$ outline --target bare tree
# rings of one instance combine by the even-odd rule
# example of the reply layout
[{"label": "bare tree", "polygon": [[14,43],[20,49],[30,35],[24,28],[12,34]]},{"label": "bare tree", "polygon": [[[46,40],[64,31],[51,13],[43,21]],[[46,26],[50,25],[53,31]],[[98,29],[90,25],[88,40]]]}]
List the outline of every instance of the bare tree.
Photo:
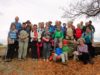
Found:
[{"label": "bare tree", "polygon": [[100,15],[100,0],[79,0],[75,3],[71,3],[69,6],[69,8],[65,7],[64,9],[64,7],[62,8],[64,12],[64,13],[62,17],[64,18],[68,18],[75,19],[75,18],[83,16],[83,15],[87,17],[99,17]]}]

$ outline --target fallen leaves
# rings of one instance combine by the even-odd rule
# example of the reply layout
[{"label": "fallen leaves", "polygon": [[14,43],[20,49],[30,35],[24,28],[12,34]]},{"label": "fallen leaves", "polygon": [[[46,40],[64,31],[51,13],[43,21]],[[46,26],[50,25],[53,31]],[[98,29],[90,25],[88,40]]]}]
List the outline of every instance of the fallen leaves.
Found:
[{"label": "fallen leaves", "polygon": [[[0,75],[100,75],[100,57],[95,57],[97,58],[93,59],[95,62],[95,64],[93,65],[89,64],[85,65],[82,63],[77,61],[71,60],[70,59],[67,63],[67,65],[63,65],[60,61],[59,63],[51,61],[49,62],[44,62],[43,60],[33,61],[32,59],[28,58],[27,60],[23,61],[19,61],[16,59],[15,58],[12,62],[8,63],[0,63]],[[8,69],[8,74],[4,72],[7,72]],[[3,70],[2,68],[3,66]]]}]

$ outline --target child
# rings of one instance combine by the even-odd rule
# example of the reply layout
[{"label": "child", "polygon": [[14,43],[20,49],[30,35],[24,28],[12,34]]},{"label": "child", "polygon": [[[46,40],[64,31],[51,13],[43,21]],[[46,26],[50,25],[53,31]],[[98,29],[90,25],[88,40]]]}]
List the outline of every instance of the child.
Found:
[{"label": "child", "polygon": [[33,60],[37,60],[37,59],[40,55],[39,48],[38,50],[39,47],[38,40],[40,43],[41,39],[40,40],[41,36],[41,34],[39,34],[37,30],[37,26],[38,25],[34,24],[32,30],[30,34],[31,34],[31,44],[32,52],[32,56]]},{"label": "child", "polygon": [[74,59],[75,59],[77,55],[79,57],[77,58],[85,64],[87,64],[89,61],[89,56],[88,47],[85,43],[85,40],[82,38],[81,38],[78,40],[79,44],[77,48],[77,51],[74,52]]},{"label": "child", "polygon": [[19,45],[18,58],[20,61],[23,57],[23,59],[26,59],[27,51],[29,38],[28,37],[29,35],[26,30],[26,25],[27,24],[23,23],[22,28],[19,32],[19,36],[18,34],[19,40]]},{"label": "child", "polygon": [[[60,59],[61,59],[62,55],[62,48],[57,47],[55,51],[52,56],[54,61],[56,61]],[[63,63],[63,60],[62,61]]]},{"label": "child", "polygon": [[82,35],[82,29],[80,28],[80,24],[77,24],[77,28],[75,30],[75,39],[78,40]]},{"label": "child", "polygon": [[48,61],[48,59],[50,55],[51,44],[50,46],[51,42],[50,44],[51,35],[49,31],[49,27],[47,26],[46,25],[45,30],[42,34],[43,46],[43,57],[44,61]]},{"label": "child", "polygon": [[9,33],[8,34],[8,46],[7,57],[6,55],[7,60],[5,61],[9,61],[8,62],[12,60],[15,52],[15,46],[16,44],[15,43],[17,39],[17,32],[16,27],[14,23],[12,23],[10,29]]},{"label": "child", "polygon": [[68,53],[70,52],[70,48],[68,46],[68,41],[67,40],[63,40],[62,52],[63,52],[64,57],[63,58],[64,62],[67,61],[68,61]]},{"label": "child", "polygon": [[61,59],[62,63],[62,64],[66,64],[65,61],[65,59],[62,48],[62,43],[59,43],[58,47],[56,49],[54,54],[53,55],[53,60],[56,61]]}]

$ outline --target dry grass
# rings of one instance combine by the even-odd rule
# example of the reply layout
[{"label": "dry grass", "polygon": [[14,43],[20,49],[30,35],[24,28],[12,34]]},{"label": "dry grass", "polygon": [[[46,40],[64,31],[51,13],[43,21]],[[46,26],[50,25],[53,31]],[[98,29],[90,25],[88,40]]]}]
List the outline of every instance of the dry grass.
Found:
[{"label": "dry grass", "polygon": [[[71,60],[68,60],[70,61],[66,64],[68,65],[62,65],[61,63],[57,63],[52,61],[48,62],[44,62],[43,60],[33,61],[33,60],[29,58],[24,61],[23,59],[23,61],[19,61],[16,59],[15,59],[11,62],[5,62],[1,60],[1,57],[0,60],[0,75],[100,75],[100,56],[98,56],[93,59],[95,63],[93,65],[89,64],[85,65],[83,63]],[[0,51],[1,51],[0,53],[2,54],[1,52],[5,53],[3,51],[4,48],[3,47]]]},{"label": "dry grass", "polygon": [[5,62],[1,61],[0,64],[0,75],[100,75],[100,56],[99,56],[94,59],[95,63],[95,64],[92,65],[90,64],[85,65],[80,62],[72,61],[74,60],[68,60],[70,61],[66,64],[68,65],[62,65],[61,63],[51,62],[44,62],[43,60],[33,61],[32,59],[28,58],[28,59],[24,61],[25,60],[19,61],[16,59],[15,59],[11,62]]}]

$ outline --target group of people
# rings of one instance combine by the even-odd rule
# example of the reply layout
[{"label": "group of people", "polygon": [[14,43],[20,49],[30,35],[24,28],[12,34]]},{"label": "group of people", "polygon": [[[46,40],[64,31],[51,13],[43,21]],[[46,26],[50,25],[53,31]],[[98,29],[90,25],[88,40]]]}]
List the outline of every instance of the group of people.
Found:
[{"label": "group of people", "polygon": [[8,47],[6,57],[6,61],[12,61],[12,60],[16,54],[17,58],[18,56],[18,60],[25,60],[27,57],[28,54],[33,60],[43,59],[43,61],[55,61],[62,60],[60,61],[64,64],[68,61],[70,56],[73,57],[74,60],[79,60],[83,62],[85,64],[89,63],[95,56],[94,43],[94,37],[95,29],[93,25],[92,26],[92,21],[89,21],[84,24],[86,25],[83,25],[83,21],[79,22],[76,28],[73,24],[73,21],[69,21],[68,23],[63,23],[60,21],[56,21],[54,26],[53,24],[52,26],[52,21],[49,21],[45,23],[43,22],[39,22],[38,24],[34,24],[34,26],[29,20],[25,22],[22,23],[22,25],[19,21],[19,16],[15,17],[15,22],[11,23],[10,29],[8,35]]}]

